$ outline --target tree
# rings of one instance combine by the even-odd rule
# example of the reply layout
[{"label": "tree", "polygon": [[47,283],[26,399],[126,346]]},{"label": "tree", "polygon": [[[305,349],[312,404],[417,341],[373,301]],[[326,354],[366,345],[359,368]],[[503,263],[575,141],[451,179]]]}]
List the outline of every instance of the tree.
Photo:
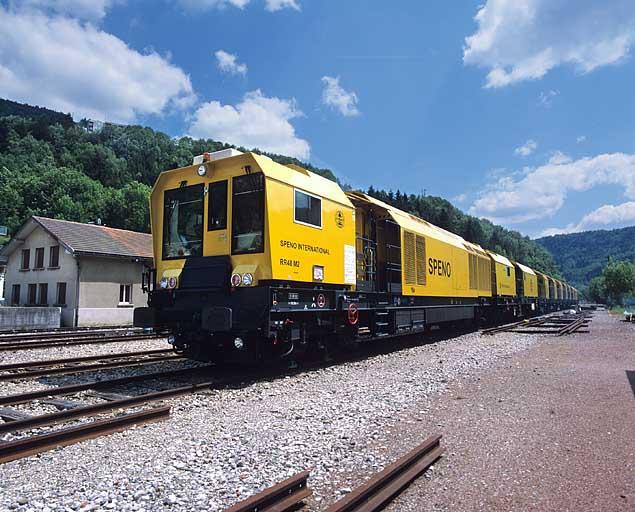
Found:
[{"label": "tree", "polygon": [[603,274],[607,297],[612,304],[621,304],[625,294],[635,291],[635,265],[628,261],[620,260],[622,261],[610,261],[605,268]]},{"label": "tree", "polygon": [[591,301],[595,303],[606,303],[607,301],[606,288],[603,276],[595,276],[590,282],[586,294],[587,298]]}]

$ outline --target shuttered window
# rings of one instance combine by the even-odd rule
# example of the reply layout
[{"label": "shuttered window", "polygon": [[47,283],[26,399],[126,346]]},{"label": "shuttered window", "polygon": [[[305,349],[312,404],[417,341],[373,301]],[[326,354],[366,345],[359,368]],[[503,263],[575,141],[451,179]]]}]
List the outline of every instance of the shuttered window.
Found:
[{"label": "shuttered window", "polygon": [[483,290],[491,291],[491,263],[489,259],[480,257],[478,259],[478,268],[479,282],[478,289]]},{"label": "shuttered window", "polygon": [[416,238],[416,259],[417,281],[417,285],[426,285],[426,255],[425,238],[421,236],[417,235]]},{"label": "shuttered window", "polygon": [[416,284],[416,263],[415,244],[415,234],[404,230],[404,280],[406,284]]}]

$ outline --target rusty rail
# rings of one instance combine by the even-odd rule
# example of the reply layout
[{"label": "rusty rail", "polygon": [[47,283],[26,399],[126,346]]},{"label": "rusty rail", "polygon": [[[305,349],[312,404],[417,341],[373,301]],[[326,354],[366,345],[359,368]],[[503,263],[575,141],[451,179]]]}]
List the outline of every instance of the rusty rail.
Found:
[{"label": "rusty rail", "polygon": [[129,414],[107,419],[94,421],[83,425],[58,430],[50,433],[33,436],[4,443],[0,443],[0,463],[8,462],[46,451],[59,447],[65,446],[112,433],[122,431],[135,425],[165,420],[170,415],[170,407],[166,406]]},{"label": "rusty rail", "polygon": [[29,379],[37,377],[66,374],[78,373],[92,371],[98,371],[103,369],[120,368],[134,366],[139,366],[169,361],[184,359],[184,356],[176,355],[167,355],[155,357],[146,357],[142,359],[134,360],[125,360],[102,363],[71,366],[56,368],[48,368],[32,370],[28,370],[21,372],[0,374],[0,381],[5,381],[17,379]]},{"label": "rusty rail", "polygon": [[326,512],[372,512],[382,510],[388,503],[421,474],[442,455],[445,449],[440,446],[441,435],[435,435],[430,437],[417,447],[377,474],[361,486],[327,508]]},{"label": "rusty rail", "polygon": [[5,423],[0,423],[0,434],[28,429],[43,426],[50,425],[73,419],[94,415],[126,407],[134,406],[167,399],[209,389],[215,383],[209,382],[205,382],[156,392],[153,392],[121,399],[108,401],[101,403],[80,406],[52,413],[35,416]]},{"label": "rusty rail", "polygon": [[107,388],[129,383],[159,378],[176,376],[195,372],[200,370],[209,369],[209,365],[204,367],[189,368],[150,373],[112,379],[106,379],[77,384],[68,385],[12,395],[0,396],[0,405],[11,405],[23,403],[38,399],[58,396],[62,396],[91,389]]},{"label": "rusty rail", "polygon": [[78,336],[69,338],[57,339],[53,339],[46,341],[41,340],[31,341],[26,340],[22,341],[0,342],[0,351],[7,351],[24,350],[55,347],[61,347],[94,344],[102,344],[118,342],[136,341],[160,339],[164,336],[154,334],[137,334],[133,335],[124,335],[96,337],[92,335],[88,337],[84,337]]},{"label": "rusty rail", "polygon": [[303,471],[255,495],[228,508],[225,512],[282,512],[296,508],[301,502],[313,493],[307,486],[307,480],[311,471]]}]

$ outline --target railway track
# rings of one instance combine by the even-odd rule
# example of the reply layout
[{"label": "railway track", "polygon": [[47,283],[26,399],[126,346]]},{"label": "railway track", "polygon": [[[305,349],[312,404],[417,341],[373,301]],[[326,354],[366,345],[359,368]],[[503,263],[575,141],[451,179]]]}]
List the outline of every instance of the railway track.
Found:
[{"label": "railway track", "polygon": [[43,434],[35,435],[11,441],[0,443],[0,463],[8,462],[46,451],[86,440],[121,431],[139,424],[143,424],[162,420],[167,418],[170,413],[170,406],[153,408],[138,412],[126,414],[105,419],[97,420],[80,425],[66,428]]},{"label": "railway track", "polygon": [[[79,357],[74,358],[33,361],[0,365],[0,381],[27,379],[38,377],[56,375],[76,373],[122,367],[139,366],[161,362],[184,359],[184,357],[173,353],[172,349],[153,350]],[[87,362],[91,364],[81,364]]]},{"label": "railway track", "polygon": [[580,314],[568,316],[553,313],[543,316],[503,325],[481,331],[482,335],[491,335],[503,332],[509,332],[525,334],[554,334],[560,336],[577,332],[589,332],[579,330],[590,323],[589,315],[584,314]]},{"label": "railway track", "polygon": [[78,336],[64,337],[49,339],[36,339],[34,340],[26,338],[19,341],[14,340],[8,341],[4,340],[0,340],[0,351],[10,351],[70,346],[96,344],[102,344],[118,342],[143,341],[157,339],[161,339],[163,336],[159,334],[151,333],[149,334],[137,334],[129,335],[123,334],[103,336]]},{"label": "railway track", "polygon": [[[441,435],[434,435],[372,477],[363,484],[327,508],[325,512],[376,512],[382,510],[411,483],[423,473],[431,465],[443,455],[445,449],[440,446]],[[280,512],[299,509],[312,493],[308,486],[309,470],[299,473],[271,487],[228,508],[224,512]]]}]

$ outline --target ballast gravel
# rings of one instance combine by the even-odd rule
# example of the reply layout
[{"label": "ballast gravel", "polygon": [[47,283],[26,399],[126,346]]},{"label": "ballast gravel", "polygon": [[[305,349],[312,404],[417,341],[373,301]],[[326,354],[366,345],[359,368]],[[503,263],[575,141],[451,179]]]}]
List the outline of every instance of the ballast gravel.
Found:
[{"label": "ballast gravel", "polygon": [[[221,510],[285,478],[305,469],[312,468],[310,484],[314,494],[305,510],[319,510],[358,484],[360,477],[366,477],[393,460],[385,447],[400,446],[393,433],[406,412],[410,422],[424,418],[428,412],[426,403],[445,390],[452,379],[473,374],[532,346],[547,337],[507,333],[490,336],[471,333],[457,337],[265,381],[247,382],[240,386],[182,397],[165,402],[172,405],[171,419],[0,465],[0,510],[35,511],[141,510],[206,511]],[[19,391],[28,391],[26,383]]]}]

